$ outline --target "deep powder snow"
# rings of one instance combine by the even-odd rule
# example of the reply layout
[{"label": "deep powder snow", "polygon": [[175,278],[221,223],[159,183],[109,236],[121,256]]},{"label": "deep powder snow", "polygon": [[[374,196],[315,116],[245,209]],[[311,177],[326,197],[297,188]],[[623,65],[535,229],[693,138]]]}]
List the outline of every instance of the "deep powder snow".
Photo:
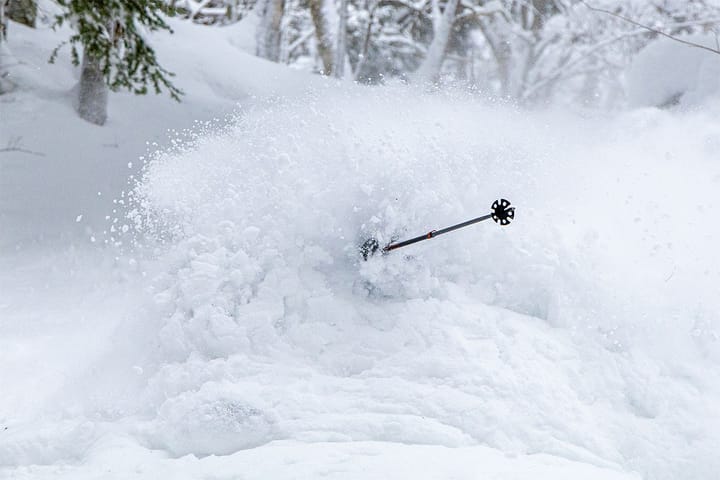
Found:
[{"label": "deep powder snow", "polygon": [[[186,140],[152,155],[131,194],[122,198],[127,213],[109,220],[106,239],[117,246],[54,263],[80,269],[75,286],[54,298],[50,287],[45,307],[73,319],[72,329],[54,328],[66,351],[47,338],[47,359],[67,359],[54,367],[65,380],[42,387],[31,382],[32,371],[9,378],[18,385],[0,417],[9,427],[0,436],[0,474],[10,478],[225,478],[336,474],[337,478],[365,478],[372,472],[431,477],[525,474],[538,478],[600,478],[709,479],[720,469],[719,390],[717,330],[719,255],[712,247],[719,229],[706,220],[717,205],[718,166],[712,159],[720,139],[720,125],[703,113],[679,115],[649,110],[594,119],[561,112],[532,113],[485,105],[462,94],[433,95],[396,89],[332,92],[319,88],[294,100],[267,100],[241,110],[229,122],[207,125]],[[517,205],[517,220],[506,229],[489,222],[362,263],[356,247],[371,234],[386,242],[484,214],[500,196]],[[46,398],[25,405],[22,392],[49,391]],[[10,360],[35,358],[18,348],[5,351]],[[415,470],[413,465],[431,458],[436,466]],[[45,281],[54,286],[62,281],[51,275]],[[42,353],[41,336],[31,346]],[[25,266],[29,278],[40,270]]]}]

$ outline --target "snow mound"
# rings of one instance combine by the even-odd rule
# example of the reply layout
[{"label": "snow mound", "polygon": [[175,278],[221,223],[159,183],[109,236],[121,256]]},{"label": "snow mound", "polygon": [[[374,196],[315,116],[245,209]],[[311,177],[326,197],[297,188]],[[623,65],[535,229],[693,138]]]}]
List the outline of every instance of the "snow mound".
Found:
[{"label": "snow mound", "polygon": [[179,480],[207,480],[236,477],[240,471],[244,477],[251,480],[284,479],[314,480],[320,478],[335,480],[355,480],[371,478],[411,478],[421,480],[433,480],[449,478],[468,480],[477,478],[480,471],[484,477],[496,479],[523,478],[547,478],[555,480],[638,480],[638,476],[577,463],[545,455],[507,456],[496,450],[479,446],[450,449],[418,445],[408,445],[378,442],[322,443],[276,442],[254,449],[241,451],[229,456],[211,456],[200,458],[189,456],[178,459],[167,459],[155,452],[140,448],[125,438],[106,442],[104,450],[93,449],[86,464],[78,468],[62,470],[47,466],[41,466],[19,472],[13,480],[35,480],[58,479],[87,480],[99,478],[110,480],[133,478],[140,480],[152,480],[169,477]]},{"label": "snow mound", "polygon": [[[65,313],[66,323],[46,326],[53,336],[81,325],[84,334],[55,337],[67,341],[62,351],[50,340],[23,344],[30,350],[51,349],[41,359],[66,359],[56,374],[18,384],[41,395],[22,418],[10,410],[23,407],[19,394],[12,396],[0,418],[9,428],[0,438],[3,467],[9,478],[206,478],[250,468],[249,477],[361,478],[364,471],[413,473],[430,478],[464,477],[479,471],[471,458],[487,458],[488,470],[503,479],[532,471],[549,478],[629,478],[709,480],[720,470],[717,402],[720,396],[717,287],[720,283],[720,254],[714,246],[719,229],[706,218],[718,208],[716,154],[720,130],[710,112],[679,115],[650,109],[601,119],[557,112],[525,112],[484,104],[459,92],[434,95],[402,89],[318,88],[308,95],[253,103],[225,122],[210,123],[151,157],[131,195],[122,197],[129,214],[109,221],[107,240],[128,250],[108,252],[119,270],[110,275],[92,260],[69,268],[82,273],[74,283],[94,308],[75,304],[78,293],[60,288],[69,298],[45,303],[44,319]],[[371,234],[384,243],[485,214],[494,199],[508,197],[517,207],[517,220],[507,229],[489,222],[363,262],[357,248]],[[19,347],[2,358],[29,358]],[[65,282],[62,272],[47,281]],[[333,457],[310,465],[320,454]]]},{"label": "snow mound", "polygon": [[[376,441],[453,446],[485,444],[510,452],[547,453],[604,467],[622,466],[657,479],[672,478],[680,472],[702,478],[714,469],[718,437],[702,420],[717,419],[702,392],[716,391],[717,374],[704,377],[688,363],[716,364],[712,286],[690,279],[718,277],[705,266],[718,260],[703,240],[671,228],[675,218],[696,226],[717,202],[703,166],[709,152],[703,146],[718,133],[700,117],[686,121],[684,142],[662,134],[674,121],[658,112],[629,113],[608,128],[604,120],[557,114],[530,114],[486,105],[459,94],[429,96],[403,90],[321,91],[293,100],[271,100],[156,154],[145,166],[143,179],[133,191],[128,219],[139,252],[151,245],[155,260],[146,262],[158,315],[157,331],[162,357],[141,402],[162,412],[158,420],[165,429],[182,416],[210,416],[208,431],[180,420],[177,432],[198,431],[198,439],[253,428],[258,431],[224,442],[165,442],[170,453],[220,454],[272,439],[316,441]],[[370,235],[385,243],[486,213],[492,200],[509,197],[518,207],[516,223],[505,229],[489,222],[364,263],[357,248]],[[229,380],[243,393],[231,400],[261,413],[240,421],[220,415],[214,396],[188,393]],[[680,177],[696,180],[692,199],[677,195],[665,202],[666,180]],[[695,161],[675,162],[679,152]],[[120,234],[111,240],[128,243]]]},{"label": "snow mound", "polygon": [[242,392],[237,392],[229,385],[205,384],[199,392],[186,392],[163,403],[159,411],[159,416],[156,428],[156,442],[170,451],[173,455],[182,456],[192,453],[199,456],[213,454],[229,454],[243,449],[255,447],[273,439],[273,419],[260,410],[246,403],[243,399]]},{"label": "snow mound", "polygon": [[[717,97],[720,87],[720,55],[686,45],[667,39],[659,39],[646,47],[634,60],[627,74],[627,91],[630,104],[636,107],[667,107],[679,104],[689,107],[698,107]],[[711,48],[716,48],[716,38],[699,35],[682,37],[685,40]]]}]

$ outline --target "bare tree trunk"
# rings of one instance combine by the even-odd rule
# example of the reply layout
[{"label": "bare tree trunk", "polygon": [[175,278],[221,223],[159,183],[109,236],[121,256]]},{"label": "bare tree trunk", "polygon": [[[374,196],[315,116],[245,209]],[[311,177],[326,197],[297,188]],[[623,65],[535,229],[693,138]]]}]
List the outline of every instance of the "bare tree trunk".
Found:
[{"label": "bare tree trunk", "polygon": [[285,0],[265,0],[263,7],[262,18],[258,28],[257,37],[257,55],[263,58],[276,62],[280,60],[280,50],[281,28],[285,7]]},{"label": "bare tree trunk", "polygon": [[347,0],[341,0],[340,7],[338,29],[334,67],[334,76],[337,78],[343,78],[344,74],[345,61],[346,57],[346,47],[347,27],[348,7]]},{"label": "bare tree trunk", "polygon": [[510,96],[512,88],[511,85],[511,73],[512,51],[511,42],[504,33],[496,33],[493,28],[495,20],[491,20],[491,23],[479,22],[479,27],[489,46],[496,63],[498,72],[498,78],[500,83],[501,95],[506,98]]},{"label": "bare tree trunk", "polygon": [[308,0],[311,15],[315,30],[317,42],[317,49],[323,65],[323,74],[330,75],[333,73],[333,59],[332,42],[329,23],[327,16],[325,2],[328,0]]},{"label": "bare tree trunk", "polygon": [[498,73],[501,85],[501,96],[508,98],[513,95],[512,66],[513,54],[510,40],[502,38],[497,47],[496,56],[496,60],[498,68]]},{"label": "bare tree trunk", "polygon": [[7,8],[7,17],[12,20],[30,27],[34,29],[37,15],[37,4],[36,0],[9,0]]},{"label": "bare tree trunk", "polygon": [[6,0],[0,0],[0,95],[12,91],[15,85],[9,78],[9,70],[8,65],[13,63],[13,57],[7,45],[7,16],[6,14],[7,4]]},{"label": "bare tree trunk", "polygon": [[365,69],[365,65],[367,64],[369,55],[373,24],[375,19],[375,13],[380,4],[380,0],[375,0],[372,6],[368,6],[369,15],[367,21],[365,32],[363,39],[362,48],[359,58],[355,66],[354,79],[357,81],[361,79]]},{"label": "bare tree trunk", "polygon": [[425,59],[416,72],[415,75],[416,80],[428,82],[435,82],[439,77],[452,31],[452,27],[455,18],[459,0],[449,0],[446,4],[445,9],[441,14],[437,0],[433,0],[433,39],[428,49]]},{"label": "bare tree trunk", "polygon": [[80,117],[89,122],[98,125],[104,125],[107,119],[108,91],[102,71],[101,63],[100,59],[92,56],[84,51],[82,64],[81,77],[77,89],[78,94],[77,101],[77,110]]},{"label": "bare tree trunk", "polygon": [[7,8],[8,0],[0,0],[0,44],[5,44],[7,37],[7,18],[8,20],[7,12]]},{"label": "bare tree trunk", "polygon": [[[291,15],[283,15],[280,26],[279,53],[279,63],[288,64],[290,60],[290,33]],[[285,0],[284,9],[288,12],[292,12],[296,7],[296,0]]]},{"label": "bare tree trunk", "polygon": [[238,0],[231,0],[228,5],[228,20],[232,23],[236,23],[239,19],[239,13],[240,15],[239,9]]}]

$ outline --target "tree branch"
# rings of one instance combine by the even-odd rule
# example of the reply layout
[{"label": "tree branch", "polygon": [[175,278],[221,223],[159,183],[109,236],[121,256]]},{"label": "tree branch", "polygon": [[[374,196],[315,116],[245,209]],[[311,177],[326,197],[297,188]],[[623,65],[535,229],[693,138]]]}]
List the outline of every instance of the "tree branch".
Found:
[{"label": "tree branch", "polygon": [[13,137],[8,140],[7,146],[4,148],[0,148],[0,153],[9,152],[17,152],[29,154],[37,156],[45,156],[45,154],[41,152],[38,152],[26,149],[21,146],[21,141],[22,137]]},{"label": "tree branch", "polygon": [[496,5],[489,8],[466,7],[469,11],[463,12],[455,17],[453,21],[453,25],[461,24],[465,22],[469,22],[474,20],[479,21],[482,17],[491,16],[497,14],[501,14],[506,20],[508,19],[507,14],[504,9]]},{"label": "tree branch", "polygon": [[[555,69],[534,84],[528,87],[525,97],[530,98],[538,91],[543,88],[548,84],[576,74],[572,69],[578,65],[584,60],[604,48],[614,43],[630,37],[646,34],[656,30],[632,21],[638,28],[618,35],[595,44],[589,48],[579,52],[575,58],[569,58],[564,62],[559,62]],[[710,20],[700,21],[692,21],[676,23],[671,26],[676,28],[682,28],[692,26],[720,23],[720,19],[716,18]],[[598,11],[616,16],[617,14],[588,6],[583,0],[580,0],[584,5],[592,10]],[[700,48],[707,49],[717,54],[720,54],[720,50],[716,51],[701,45],[696,45]],[[669,36],[672,39],[683,43],[687,43],[674,37]],[[665,37],[669,35],[661,32]]]},{"label": "tree branch", "polygon": [[[720,50],[709,47],[693,42],[681,39],[675,36],[649,26],[643,24],[617,13],[607,10],[591,6],[583,0],[578,0],[591,11],[602,13],[615,17],[633,25],[648,31],[685,45],[705,50],[716,54],[720,54]],[[708,21],[703,22],[698,22],[699,25],[710,25],[718,22]]]}]

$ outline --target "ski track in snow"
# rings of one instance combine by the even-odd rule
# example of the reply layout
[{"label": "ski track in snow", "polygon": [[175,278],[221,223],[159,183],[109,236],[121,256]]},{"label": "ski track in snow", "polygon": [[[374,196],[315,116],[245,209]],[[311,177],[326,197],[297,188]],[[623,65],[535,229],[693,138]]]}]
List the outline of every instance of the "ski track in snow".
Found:
[{"label": "ski track in snow", "polygon": [[[103,248],[85,246],[52,252],[39,246],[4,255],[0,264],[0,420],[0,478],[431,478],[713,479],[720,468],[718,330],[720,255],[714,245],[719,228],[707,220],[717,208],[718,167],[715,158],[720,126],[710,112],[674,114],[649,110],[595,117],[561,112],[519,112],[508,107],[490,106],[459,93],[440,95],[401,89],[341,89],[322,84],[305,93],[244,103],[232,121],[207,126],[151,156],[133,193],[122,198],[129,208],[92,227]],[[362,263],[355,247],[369,235],[403,238],[483,214],[498,197],[507,197],[518,207],[516,222],[505,230],[488,222]]]}]

